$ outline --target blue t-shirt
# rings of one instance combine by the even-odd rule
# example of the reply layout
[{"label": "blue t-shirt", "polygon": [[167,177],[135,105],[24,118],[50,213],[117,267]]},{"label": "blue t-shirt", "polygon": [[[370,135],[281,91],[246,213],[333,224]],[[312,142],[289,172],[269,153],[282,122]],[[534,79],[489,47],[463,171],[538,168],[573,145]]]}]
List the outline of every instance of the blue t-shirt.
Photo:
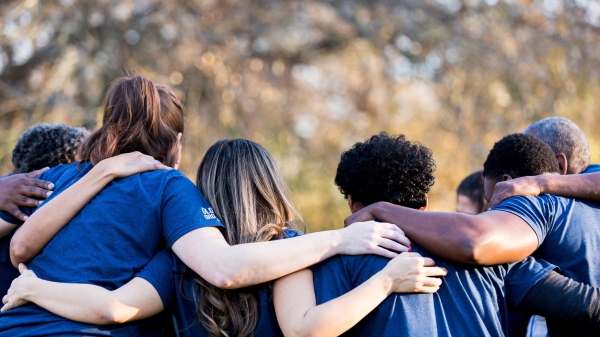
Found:
[{"label": "blue t-shirt", "polygon": [[7,292],[13,280],[20,275],[19,271],[12,264],[10,258],[10,241],[16,230],[9,234],[4,237],[0,238],[0,297],[3,297]]},{"label": "blue t-shirt", "polygon": [[[600,287],[600,204],[550,195],[545,195],[538,197],[510,197],[492,210],[504,211],[518,216],[531,226],[537,236],[539,247],[531,256],[543,259],[559,267],[564,275],[577,281],[596,287]],[[582,330],[575,324],[567,324],[561,321],[552,320],[548,322],[550,336],[579,335],[584,336],[588,331]]]},{"label": "blue t-shirt", "polygon": [[[393,294],[388,297],[374,310],[343,336],[503,336],[507,333],[506,292],[510,291],[510,299],[515,305],[519,303],[535,283],[555,267],[544,261],[535,261],[532,257],[514,264],[489,267],[477,267],[452,263],[434,256],[430,256],[418,247],[414,247],[413,251],[432,258],[437,266],[446,268],[448,271],[438,292],[434,294]],[[389,259],[373,255],[361,255],[359,256],[336,256],[312,267],[315,292],[317,304],[321,304],[338,297],[354,289],[385,267]]]},{"label": "blue t-shirt", "polygon": [[600,165],[596,164],[590,164],[590,165],[586,167],[583,171],[580,172],[580,174],[584,174],[591,173],[600,172]]},{"label": "blue t-shirt", "polygon": [[[182,235],[199,228],[213,226],[222,227],[220,221],[215,218],[211,208],[195,186],[181,172],[174,170],[165,171],[161,170],[138,174],[111,182],[78,213],[47,245],[28,265],[41,279],[57,282],[93,284],[112,290],[119,288],[135,277],[157,252],[165,248],[169,249]],[[83,325],[58,317],[35,305],[29,305],[0,314],[0,335],[29,335],[38,328],[45,335],[107,335],[131,335],[135,329],[142,328],[143,322],[134,322],[125,326],[83,329]],[[80,171],[75,163],[70,165],[61,165],[44,172],[40,178],[55,183],[55,192],[47,200],[51,199],[77,181],[91,169],[91,164],[82,162]],[[8,213],[0,213],[1,218],[12,223],[21,223]],[[31,214],[34,209],[23,209],[24,213]]]},{"label": "blue t-shirt", "polygon": [[[176,289],[172,308],[176,319],[179,336],[184,337],[208,337],[209,335],[202,324],[198,319],[196,315],[196,301],[199,300],[200,292],[199,286],[190,275],[184,275],[186,266],[174,255],[173,260],[168,266],[174,266],[175,272],[167,275],[167,279],[170,279],[173,283],[173,289]],[[272,290],[269,282],[252,287],[256,291],[259,301],[259,319],[254,332],[254,336],[267,337],[282,337],[283,335],[277,322],[274,306],[272,300]],[[285,230],[285,239],[299,236],[304,233],[296,230]],[[233,335],[231,331],[229,335]]]}]

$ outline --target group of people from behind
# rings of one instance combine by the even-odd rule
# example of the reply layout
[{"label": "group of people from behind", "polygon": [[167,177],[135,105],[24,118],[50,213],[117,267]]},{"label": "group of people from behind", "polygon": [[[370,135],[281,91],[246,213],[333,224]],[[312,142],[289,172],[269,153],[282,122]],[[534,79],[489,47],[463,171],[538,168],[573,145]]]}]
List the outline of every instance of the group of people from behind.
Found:
[{"label": "group of people from behind", "polygon": [[[343,152],[334,180],[352,212],[344,229],[307,234],[301,233],[301,219],[289,197],[289,190],[271,154],[256,142],[240,139],[224,139],[211,146],[199,165],[195,185],[176,169],[181,159],[184,113],[183,104],[172,90],[139,76],[117,79],[105,95],[103,125],[79,143],[78,157],[48,170],[0,178],[0,186],[15,186],[13,190],[2,189],[0,233],[4,238],[2,268],[12,268],[15,278],[9,288],[5,281],[0,333],[13,336],[57,335],[306,336],[368,335],[453,336],[508,335],[508,305],[553,319],[561,325],[549,327],[551,334],[597,333],[600,328],[599,274],[593,258],[600,230],[589,216],[600,215],[600,209],[592,202],[554,196],[514,197],[480,215],[428,212],[428,194],[434,183],[435,163],[430,149],[405,137],[379,133]],[[573,175],[565,181],[547,173],[569,172],[575,151],[558,153],[535,136],[515,133],[495,143],[480,173],[458,193],[477,202],[483,195],[495,207],[492,195],[512,196],[534,185],[542,192],[587,200],[595,196],[589,191],[600,186],[600,174],[594,165],[585,164],[586,174]],[[488,208],[483,201],[465,207],[474,213]],[[470,186],[483,181],[484,192],[470,193]],[[576,210],[587,216],[571,216]],[[568,258],[557,256],[561,250]]]}]

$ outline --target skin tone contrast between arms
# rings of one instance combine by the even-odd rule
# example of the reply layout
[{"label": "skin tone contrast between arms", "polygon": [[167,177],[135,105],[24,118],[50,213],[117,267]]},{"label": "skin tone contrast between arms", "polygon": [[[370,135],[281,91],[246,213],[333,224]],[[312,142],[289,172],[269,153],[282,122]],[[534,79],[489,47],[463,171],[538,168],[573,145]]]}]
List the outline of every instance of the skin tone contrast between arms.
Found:
[{"label": "skin tone contrast between arms", "polygon": [[[274,302],[279,324],[285,336],[337,336],[347,331],[373,310],[388,296],[392,293],[405,293],[410,292],[433,293],[438,290],[442,282],[439,276],[444,276],[448,273],[444,268],[435,267],[433,259],[421,257],[418,253],[404,253],[389,261],[385,268],[351,291],[339,297],[317,306],[313,280],[313,272],[309,269],[302,270],[275,281],[274,288]],[[349,195],[348,202],[349,208],[353,213],[358,211],[364,207],[360,202],[354,201]],[[426,205],[421,211],[426,210]]]},{"label": "skin tone contrast between arms", "polygon": [[[339,253],[354,254],[377,253],[391,258],[399,254],[387,250],[382,247],[405,251],[410,243],[403,235],[402,231],[394,225],[382,223],[364,223],[350,229],[317,233],[287,240],[232,246],[228,245],[218,230],[214,228],[205,228],[188,233],[175,243],[173,249],[185,263],[201,275],[208,281],[218,286],[242,287],[268,281],[306,267]],[[14,263],[26,262],[35,256],[56,233],[90,200],[113,178],[157,168],[153,158],[139,154],[122,155],[104,160],[109,163],[104,165],[97,164],[86,176],[35,212],[32,216],[18,231],[24,233],[13,238],[13,246],[18,248]],[[156,311],[143,306],[145,302],[133,303],[124,303],[120,306],[111,307],[124,310],[102,313],[99,307],[99,314],[86,316],[91,317],[109,317],[108,322],[120,322],[131,319],[137,319],[153,315]],[[78,285],[77,290],[65,288],[62,292],[79,292],[81,296],[74,296],[80,300],[87,295],[96,296],[94,292],[103,292],[107,295],[104,289],[91,289],[91,285]],[[6,297],[9,308],[23,298],[18,296]],[[68,285],[46,283],[44,287],[54,287],[50,294],[59,292],[57,287],[72,286]],[[131,315],[127,308],[134,308],[140,311],[135,315]],[[136,277],[130,283],[142,283],[147,281]],[[44,307],[48,310],[56,313],[63,309]],[[107,320],[98,319],[97,324],[107,323]],[[147,166],[140,164],[144,159],[148,162]],[[273,256],[281,257],[278,261],[273,261]],[[30,235],[37,235],[36,239],[32,241]],[[70,315],[71,319],[82,320]],[[33,300],[33,294],[27,297]],[[50,307],[53,301],[47,301]],[[73,315],[80,314],[74,310]],[[202,245],[195,244],[202,241]]]}]

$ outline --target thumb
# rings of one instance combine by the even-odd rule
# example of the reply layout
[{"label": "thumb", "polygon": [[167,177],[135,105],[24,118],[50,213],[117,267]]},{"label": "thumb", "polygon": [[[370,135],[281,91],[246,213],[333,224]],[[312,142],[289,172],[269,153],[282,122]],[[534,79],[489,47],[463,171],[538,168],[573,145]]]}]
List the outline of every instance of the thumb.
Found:
[{"label": "thumb", "polygon": [[25,264],[21,263],[20,263],[18,267],[20,274],[22,274],[27,271],[28,271],[28,269]]},{"label": "thumb", "polygon": [[24,175],[29,178],[34,178],[40,175],[44,172],[50,168],[48,167],[46,167],[44,168],[30,172]]}]

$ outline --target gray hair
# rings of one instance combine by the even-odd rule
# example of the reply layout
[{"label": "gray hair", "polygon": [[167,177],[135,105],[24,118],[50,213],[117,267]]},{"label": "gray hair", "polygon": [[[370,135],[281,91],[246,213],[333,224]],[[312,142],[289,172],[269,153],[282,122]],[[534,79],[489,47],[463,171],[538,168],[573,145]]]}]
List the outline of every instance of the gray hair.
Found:
[{"label": "gray hair", "polygon": [[534,136],[549,145],[555,154],[564,153],[568,161],[568,165],[573,173],[578,173],[590,164],[590,146],[587,138],[584,132],[574,123],[568,119],[561,117],[549,117],[533,123],[526,128],[522,133]]}]

